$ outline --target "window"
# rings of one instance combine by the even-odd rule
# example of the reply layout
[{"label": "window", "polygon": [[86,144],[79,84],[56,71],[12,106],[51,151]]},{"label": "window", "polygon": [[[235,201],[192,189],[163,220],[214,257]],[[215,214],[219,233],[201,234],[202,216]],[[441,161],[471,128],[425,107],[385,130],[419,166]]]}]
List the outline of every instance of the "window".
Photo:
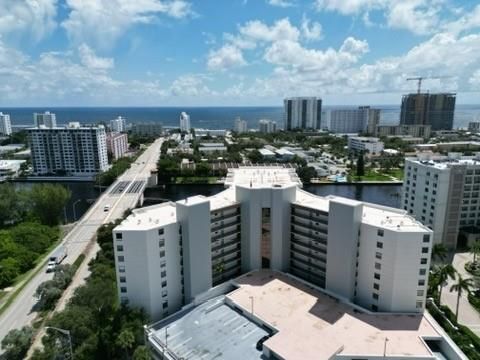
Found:
[{"label": "window", "polygon": [[374,304],[372,304],[371,307],[372,311],[376,311],[374,312],[378,311],[378,306]]},{"label": "window", "polygon": [[377,293],[373,293],[372,296],[373,299],[378,300],[379,296]]},{"label": "window", "polygon": [[382,249],[383,247],[383,243],[381,242],[377,242],[377,248]]},{"label": "window", "polygon": [[380,259],[381,261],[382,257],[382,253],[378,252],[376,252],[376,256],[375,254],[376,259]]},{"label": "window", "polygon": [[417,290],[417,296],[420,297],[424,296],[424,290]]},{"label": "window", "polygon": [[161,284],[162,288],[167,286],[167,282],[165,281],[164,280]]},{"label": "window", "polygon": [[159,239],[159,247],[161,248],[165,246],[165,240],[161,239],[160,241]]},{"label": "window", "polygon": [[125,271],[125,266],[120,265],[118,268],[120,273],[124,273]]},{"label": "window", "polygon": [[163,302],[162,307],[164,309],[168,308],[168,301],[164,301],[166,302]]},{"label": "window", "polygon": [[424,286],[425,284],[425,280],[421,279],[422,280],[418,280],[418,286]]},{"label": "window", "polygon": [[160,251],[159,255],[160,253],[160,257],[165,257],[165,251]]},{"label": "window", "polygon": [[125,283],[126,281],[126,277],[124,276],[120,276],[119,281],[120,279],[120,283]]},{"label": "window", "polygon": [[373,287],[375,290],[379,290],[379,286],[380,287],[378,283],[374,283],[373,286]]},{"label": "window", "polygon": [[374,276],[375,279],[380,280],[380,274],[379,273],[375,273]]},{"label": "window", "polygon": [[384,235],[384,230],[380,229],[377,230],[377,235],[383,237]]},{"label": "window", "polygon": [[117,251],[123,251],[124,250],[123,245],[117,245]]},{"label": "window", "polygon": [[167,290],[162,290],[162,297],[166,297],[167,295]]},{"label": "window", "polygon": [[423,234],[423,243],[428,243],[430,240],[430,236],[429,234],[425,234],[424,236]]},{"label": "window", "polygon": [[422,309],[423,307],[423,301],[417,301],[416,304],[416,308],[418,309]]},{"label": "window", "polygon": [[381,268],[381,264],[379,263],[375,263],[375,269],[380,270]]},{"label": "window", "polygon": [[127,288],[125,287],[121,287],[120,289],[121,293],[126,293],[127,292]]},{"label": "window", "polygon": [[166,271],[162,271],[161,273],[161,277],[166,277]]},{"label": "window", "polygon": [[428,259],[426,258],[421,258],[421,260],[420,264],[425,265],[423,264],[427,264]]},{"label": "window", "polygon": [[121,297],[121,303],[126,305],[126,303],[127,305],[129,301],[127,297]]},{"label": "window", "polygon": [[121,233],[116,233],[115,236],[117,240],[121,240],[123,237],[122,238],[123,234]]},{"label": "window", "polygon": [[118,256],[118,262],[124,262],[124,256]]},{"label": "window", "polygon": [[419,271],[419,275],[423,276],[426,275],[426,269],[420,269]]},{"label": "window", "polygon": [[429,248],[427,247],[422,247],[422,253],[426,254],[427,253],[429,252]]},{"label": "window", "polygon": [[158,235],[164,235],[164,229],[162,228],[158,230]]}]

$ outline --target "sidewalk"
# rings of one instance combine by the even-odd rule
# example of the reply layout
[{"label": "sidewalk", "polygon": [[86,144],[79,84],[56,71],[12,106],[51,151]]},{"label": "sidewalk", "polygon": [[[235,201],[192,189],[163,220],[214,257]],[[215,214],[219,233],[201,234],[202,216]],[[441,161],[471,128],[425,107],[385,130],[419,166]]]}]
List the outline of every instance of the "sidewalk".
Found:
[{"label": "sidewalk", "polygon": [[[464,293],[460,299],[458,322],[470,328],[476,335],[480,336],[480,314],[469,302],[467,298],[468,294]],[[468,278],[473,276],[464,269],[465,263],[472,260],[473,256],[469,253],[456,253],[453,259],[452,265],[463,278]],[[455,313],[457,298],[457,292],[450,292],[450,287],[457,281],[449,279],[447,285],[443,287],[441,301],[442,305],[446,305]]]}]

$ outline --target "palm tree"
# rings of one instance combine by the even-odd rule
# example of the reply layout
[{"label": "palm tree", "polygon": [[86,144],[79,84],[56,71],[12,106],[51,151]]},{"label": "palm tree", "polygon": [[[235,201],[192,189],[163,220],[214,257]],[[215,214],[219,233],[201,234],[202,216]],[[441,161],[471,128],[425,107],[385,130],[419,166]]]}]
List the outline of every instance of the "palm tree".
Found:
[{"label": "palm tree", "polygon": [[451,264],[448,264],[444,265],[436,266],[434,270],[433,275],[436,280],[436,285],[438,286],[439,290],[439,295],[438,302],[440,306],[441,304],[441,296],[443,288],[445,284],[448,280],[449,278],[453,280],[455,279],[455,276],[456,272],[454,268]]},{"label": "palm tree", "polygon": [[473,255],[473,262],[475,265],[476,261],[476,258],[477,256],[480,252],[480,240],[476,240],[472,245],[470,248],[470,251]]},{"label": "palm tree", "polygon": [[441,244],[435,244],[433,245],[431,255],[433,260],[438,260],[441,262],[445,261],[446,258],[448,253],[448,250],[445,245],[440,243]]},{"label": "palm tree", "polygon": [[471,288],[473,287],[473,282],[472,278],[463,278],[459,273],[457,283],[453,284],[450,289],[450,292],[457,291],[457,300],[455,318],[455,319],[458,324],[458,319],[459,301],[462,294],[465,291],[469,293]]}]

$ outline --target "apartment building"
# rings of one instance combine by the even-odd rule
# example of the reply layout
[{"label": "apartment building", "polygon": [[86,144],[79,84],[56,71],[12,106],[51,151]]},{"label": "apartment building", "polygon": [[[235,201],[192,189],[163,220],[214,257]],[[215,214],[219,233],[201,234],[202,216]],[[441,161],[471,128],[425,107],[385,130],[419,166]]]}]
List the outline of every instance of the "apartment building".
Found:
[{"label": "apartment building", "polygon": [[326,122],[328,130],[334,133],[343,133],[343,134],[364,132],[373,135],[378,124],[379,124],[380,114],[380,110],[371,108],[368,106],[362,106],[357,109],[335,109],[328,112]]},{"label": "apartment building", "polygon": [[200,294],[252,270],[265,269],[289,273],[339,297],[375,312],[401,312],[418,313],[424,310],[431,248],[432,231],[407,215],[405,211],[356,201],[335,196],[321,197],[303,191],[295,170],[281,167],[243,167],[229,171],[226,180],[227,189],[211,197],[195,196],[180,201],[137,209],[113,230],[119,298],[134,306],[144,307],[153,319],[159,319],[179,310],[183,305],[191,303]]},{"label": "apartment building", "polygon": [[277,128],[277,126],[276,122],[271,120],[266,119],[262,119],[260,120],[259,121],[259,131],[262,133],[272,133],[276,132]]},{"label": "apartment building", "polygon": [[239,117],[235,119],[234,126],[234,131],[239,134],[247,132],[248,128],[247,129],[247,124],[246,120],[243,120]]},{"label": "apartment building", "polygon": [[12,128],[11,124],[10,115],[1,113],[0,111],[0,135],[3,135],[8,136],[12,134]]},{"label": "apartment building", "polygon": [[379,138],[367,137],[348,137],[348,150],[352,152],[359,153],[361,152],[370,154],[371,155],[377,155],[382,152],[384,148],[384,144]]},{"label": "apartment building", "polygon": [[122,157],[127,153],[128,149],[128,135],[125,133],[113,132],[109,132],[106,136],[107,151],[111,155],[112,159],[116,160]]},{"label": "apartment building", "polygon": [[190,116],[185,112],[181,112],[179,121],[179,125],[180,131],[189,133],[191,129]]},{"label": "apartment building", "polygon": [[320,98],[312,97],[296,97],[294,98],[288,98],[284,100],[284,130],[305,129],[321,129],[322,100]]},{"label": "apartment building", "polygon": [[44,126],[27,129],[28,139],[31,149],[31,155],[34,175],[58,175],[81,176],[92,176],[99,172],[107,170],[108,164],[106,137],[104,126],[90,127],[83,127],[78,123],[71,123],[65,127],[57,127],[49,128]]},{"label": "apartment building", "polygon": [[115,119],[110,120],[110,128],[111,132],[121,133],[126,131],[126,119],[123,117],[119,116]]},{"label": "apartment building", "polygon": [[53,128],[57,127],[56,116],[54,113],[49,113],[51,112],[47,111],[44,113],[34,113],[33,115],[34,121],[34,125],[35,127],[39,127],[43,126],[49,128]]},{"label": "apartment building", "polygon": [[464,156],[459,153],[451,153],[447,156],[424,153],[420,153],[415,157],[405,159],[405,171],[402,202],[403,208],[418,220],[434,231],[434,243],[442,243],[450,249],[456,249],[459,231],[466,228],[480,225],[480,156]]},{"label": "apartment building", "polygon": [[381,125],[377,126],[373,134],[378,137],[385,136],[393,136],[397,137],[404,136],[409,136],[417,138],[429,139],[431,136],[431,125]]},{"label": "apartment building", "polygon": [[153,122],[147,122],[145,123],[134,123],[132,124],[132,128],[131,130],[133,134],[144,136],[158,136],[162,135],[163,131],[163,127],[161,123]]}]

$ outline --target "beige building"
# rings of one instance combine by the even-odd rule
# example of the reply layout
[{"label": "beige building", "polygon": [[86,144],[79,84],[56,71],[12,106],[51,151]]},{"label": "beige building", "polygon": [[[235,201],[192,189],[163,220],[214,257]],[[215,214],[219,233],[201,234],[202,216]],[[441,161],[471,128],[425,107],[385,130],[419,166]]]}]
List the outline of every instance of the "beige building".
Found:
[{"label": "beige building", "polygon": [[128,149],[128,135],[124,133],[115,132],[111,132],[107,134],[106,140],[108,152],[112,157],[113,160],[116,160],[124,156]]}]

